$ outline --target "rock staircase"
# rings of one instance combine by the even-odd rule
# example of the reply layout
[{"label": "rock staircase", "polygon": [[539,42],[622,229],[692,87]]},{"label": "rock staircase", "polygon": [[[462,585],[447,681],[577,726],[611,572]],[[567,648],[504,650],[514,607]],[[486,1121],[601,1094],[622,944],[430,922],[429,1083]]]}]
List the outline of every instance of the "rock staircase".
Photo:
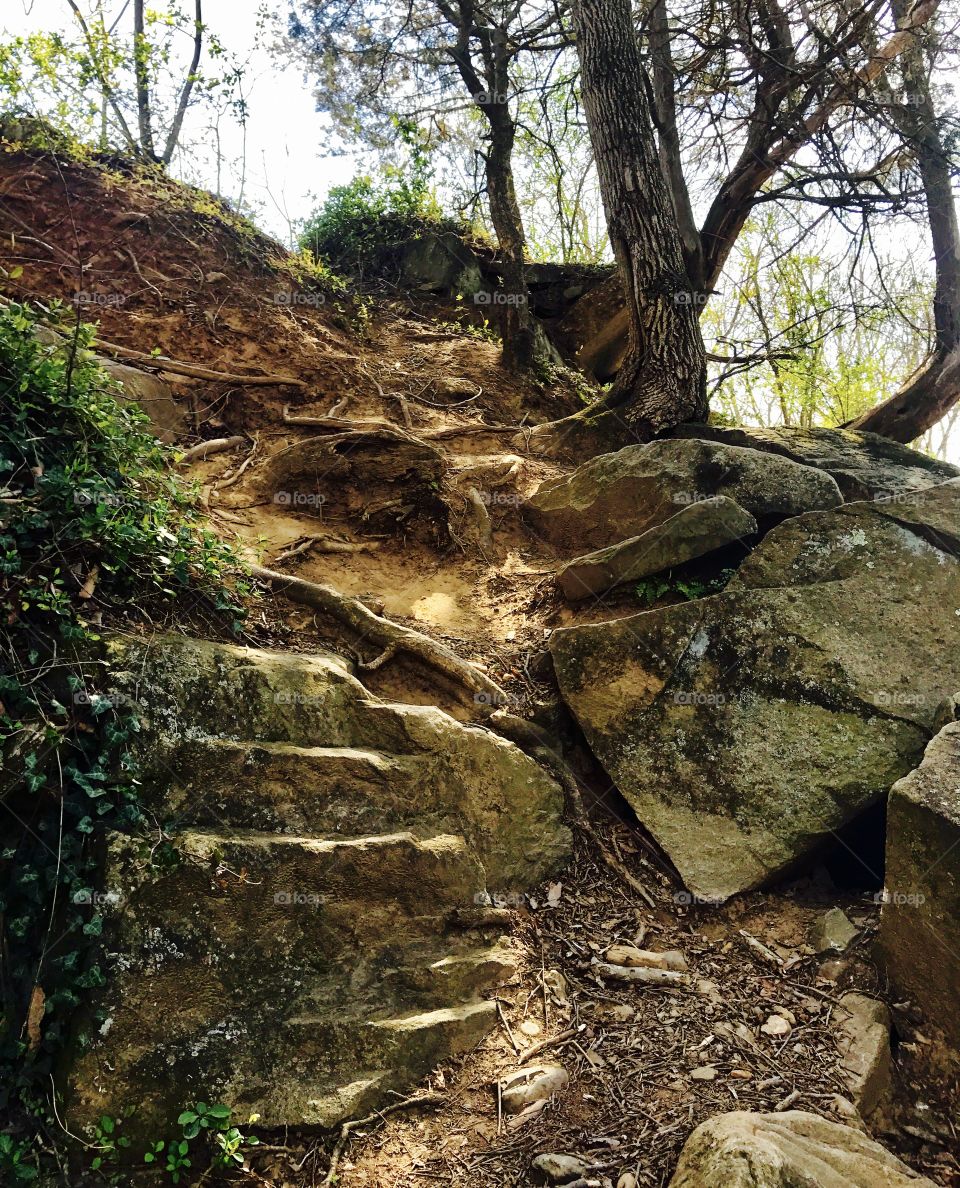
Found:
[{"label": "rock staircase", "polygon": [[328,1127],[375,1104],[385,1092],[411,1086],[441,1060],[474,1046],[496,1021],[495,1004],[483,995],[514,974],[510,943],[475,910],[491,894],[525,889],[560,867],[569,850],[559,787],[511,743],[432,708],[389,704],[371,697],[338,656],[266,652],[170,636],[149,642],[111,639],[106,648],[118,695],[135,703],[146,722],[142,736],[143,802],[170,845],[117,836],[110,847],[103,882],[110,963],[108,983],[88,1028],[91,1041],[70,1068],[67,1101],[74,1126],[137,1105],[133,1126],[145,1132],[169,1125],[188,1101],[215,1100],[260,1115],[262,1126]]}]

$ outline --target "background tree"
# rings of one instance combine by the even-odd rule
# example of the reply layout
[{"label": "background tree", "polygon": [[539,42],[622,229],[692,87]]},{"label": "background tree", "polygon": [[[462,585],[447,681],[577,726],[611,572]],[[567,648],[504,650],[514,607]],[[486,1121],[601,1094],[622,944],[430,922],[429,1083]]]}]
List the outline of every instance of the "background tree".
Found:
[{"label": "background tree", "polygon": [[[169,167],[181,143],[185,117],[191,105],[200,100],[228,109],[242,122],[246,110],[242,92],[243,69],[203,23],[202,0],[194,0],[189,15],[174,2],[166,7],[146,8],[142,0],[111,5],[95,0],[84,9],[78,0],[66,0],[64,10],[72,24],[64,30],[15,38],[0,46],[0,91],[8,114],[18,112],[44,118],[73,142],[94,141],[102,152],[118,151]],[[203,51],[219,69],[207,73],[200,68]],[[190,46],[185,66],[178,46],[183,40]]]},{"label": "background tree", "polygon": [[641,80],[643,69],[628,0],[575,0],[574,14],[586,112],[597,162],[610,240],[623,282],[630,319],[630,348],[605,407],[622,407],[624,420],[643,439],[680,421],[706,417],[706,359],[676,214],[658,158],[650,102],[644,86],[625,84],[625,80]]},{"label": "background tree", "polygon": [[[845,236],[857,235],[844,220],[861,219],[861,235],[868,239],[874,219],[921,213],[943,225],[941,241],[949,241],[952,212],[949,163],[942,142],[931,141],[942,120],[918,117],[920,84],[913,81],[908,120],[890,118],[889,87],[904,89],[908,57],[917,54],[921,35],[939,7],[936,0],[922,0],[907,11],[880,3],[856,8],[826,0],[812,8],[782,10],[776,0],[737,0],[721,6],[682,0],[669,17],[663,0],[659,0],[642,14],[638,31],[644,51],[630,91],[644,91],[648,103],[630,102],[632,144],[657,138],[660,172],[670,193],[667,273],[673,273],[673,242],[680,237],[687,291],[701,309],[716,287],[750,213],[761,203],[798,204],[834,214]],[[602,407],[616,407],[621,420],[635,427],[667,428],[663,392],[630,376],[618,380]],[[623,171],[624,110],[592,109],[588,100],[587,116],[601,174],[614,188]],[[638,328],[646,318],[662,317],[662,333],[678,342],[690,320],[681,306],[665,307],[659,295],[640,288],[620,267],[636,358]],[[584,75],[616,77],[623,66],[623,39],[584,43],[581,29],[578,44]],[[921,400],[935,418],[955,397],[955,356],[947,333],[932,387],[941,393],[931,405],[929,383]],[[646,205],[648,228],[633,227],[629,254],[634,261],[662,237],[665,215],[655,194]],[[625,28],[632,18],[629,0],[588,0],[576,12],[596,14],[595,23]],[[938,292],[957,293],[953,251],[937,251]],[[900,418],[898,436],[909,439],[930,423],[929,418]],[[698,398],[692,391],[675,408],[674,423],[684,418]],[[927,42],[942,57],[945,40],[940,29]],[[624,199],[612,191],[605,197],[608,213]],[[913,167],[925,147],[929,160],[918,176]],[[688,367],[688,355],[676,354],[678,373]],[[956,298],[940,300],[940,310],[955,308]],[[542,438],[552,441],[555,427],[544,427]],[[647,270],[654,275],[658,261],[651,257]],[[615,136],[604,125],[619,121]],[[918,118],[927,140],[920,142]],[[698,225],[695,210],[706,211]]]},{"label": "background tree", "polygon": [[549,354],[548,342],[531,311],[524,267],[526,238],[513,168],[522,80],[536,78],[540,58],[561,52],[568,43],[563,27],[564,4],[546,0],[494,0],[486,4],[471,0],[411,0],[394,10],[374,0],[307,0],[291,23],[291,42],[302,52],[316,77],[318,106],[332,115],[340,127],[381,148],[390,144],[392,119],[413,120],[442,140],[451,135],[451,125],[472,107],[482,118],[484,129],[481,156],[490,221],[496,235],[504,288],[514,300],[501,306],[504,360],[523,367]]}]

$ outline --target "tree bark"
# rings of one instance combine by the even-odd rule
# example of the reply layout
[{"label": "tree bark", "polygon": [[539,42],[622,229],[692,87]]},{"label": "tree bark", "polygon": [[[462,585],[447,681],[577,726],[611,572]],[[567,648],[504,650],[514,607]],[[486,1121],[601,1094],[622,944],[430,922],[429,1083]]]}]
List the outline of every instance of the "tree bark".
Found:
[{"label": "tree bark", "polygon": [[[497,303],[503,348],[503,362],[509,366],[524,368],[553,354],[546,336],[532,312],[524,268],[525,240],[522,217],[516,195],[512,163],[516,126],[509,108],[511,50],[507,28],[484,23],[488,14],[478,10],[472,0],[460,0],[456,6],[442,2],[437,5],[445,17],[457,30],[457,42],[449,53],[470,95],[486,117],[490,130],[490,143],[485,159],[485,171],[491,219],[499,244],[504,288]],[[472,36],[480,41],[480,62],[475,64],[470,48]],[[491,306],[498,296],[492,295]]]},{"label": "tree bark", "polygon": [[[960,397],[960,236],[949,161],[930,94],[922,47],[916,42],[904,53],[902,66],[905,101],[896,112],[896,121],[914,149],[925,196],[935,264],[936,283],[933,303],[935,334],[934,351],[922,370],[892,397],[852,422],[850,428],[874,432],[907,444],[938,422]],[[894,10],[900,20],[902,3],[896,3]]]},{"label": "tree bark", "polygon": [[149,50],[145,29],[144,0],[134,0],[134,67],[140,146],[143,153],[152,159],[156,159],[153,142],[150,101],[148,60]]},{"label": "tree bark", "polygon": [[495,102],[501,95],[490,96],[494,101],[485,107],[491,130],[490,146],[486,159],[486,174],[489,208],[501,255],[500,263],[504,286],[499,307],[504,365],[525,368],[535,363],[538,352],[538,338],[531,309],[524,268],[525,238],[519,206],[516,196],[512,165],[515,128],[504,97],[501,103]]},{"label": "tree bark", "polygon": [[183,122],[194,86],[202,50],[203,32],[202,9],[202,0],[195,0],[193,57],[181,90],[175,115],[165,143],[162,159],[162,163],[166,166],[170,164],[178,142]]},{"label": "tree bark", "polygon": [[623,280],[630,320],[630,347],[606,405],[614,409],[636,435],[645,439],[684,421],[707,417],[705,351],[698,320],[702,297],[688,278],[676,212],[659,162],[651,110],[642,81],[643,71],[629,0],[577,0],[574,16],[586,114],[596,161],[611,244]]}]

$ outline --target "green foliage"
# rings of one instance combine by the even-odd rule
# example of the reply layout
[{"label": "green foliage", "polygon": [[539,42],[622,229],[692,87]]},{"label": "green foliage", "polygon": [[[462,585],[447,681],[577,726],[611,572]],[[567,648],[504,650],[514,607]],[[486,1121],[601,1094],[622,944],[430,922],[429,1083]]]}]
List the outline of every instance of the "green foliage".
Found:
[{"label": "green foliage", "polygon": [[770,211],[749,221],[735,247],[737,287],[708,304],[700,320],[706,337],[722,354],[770,356],[751,368],[732,367],[711,400],[715,417],[734,423],[798,426],[839,425],[863,413],[891,394],[921,364],[929,346],[930,284],[916,273],[910,256],[844,268],[830,239],[813,237],[802,248],[792,244],[793,228],[779,215]]},{"label": "green foliage", "polygon": [[[37,316],[25,305],[0,307],[0,801],[5,849],[0,850],[0,911],[5,991],[0,1019],[0,1109],[9,1109],[17,1101],[39,1114],[55,1058],[65,1043],[72,1013],[87,991],[104,983],[97,945],[110,899],[96,892],[95,848],[106,830],[137,831],[141,824],[131,743],[140,725],[136,705],[109,697],[109,677],[98,650],[99,623],[124,616],[130,629],[141,615],[151,629],[170,616],[221,633],[239,629],[247,588],[234,555],[205,526],[193,493],[172,473],[171,452],[147,432],[144,414],[117,399],[118,386],[100,368],[90,350],[93,328],[79,325],[65,342],[50,345],[37,338]],[[101,1119],[98,1157],[106,1162],[122,1145],[114,1120]]]},{"label": "green foliage", "polygon": [[431,170],[414,123],[397,119],[395,123],[400,139],[407,145],[409,162],[406,167],[385,165],[379,178],[360,174],[346,185],[333,187],[324,203],[306,222],[298,243],[318,260],[324,260],[336,270],[359,275],[379,270],[397,247],[421,236],[426,229],[464,232],[465,228],[455,220],[445,218],[430,182]]},{"label": "green foliage", "polygon": [[[150,156],[147,145],[138,143],[138,119],[133,95],[135,67],[140,66],[149,88],[155,151],[160,152],[173,123],[183,77],[195,27],[193,8],[174,3],[145,8],[145,36],[130,39],[128,22],[108,24],[104,5],[95,5],[84,22],[76,11],[63,28],[14,37],[0,43],[0,103],[9,116],[28,116],[25,135],[2,129],[6,138],[35,149],[65,149],[80,155],[93,146],[101,152],[124,151]],[[193,75],[192,101],[208,107],[214,120],[226,114],[242,125],[248,113],[243,93],[244,67],[208,26],[204,26],[204,63]],[[257,12],[259,29],[265,27],[265,8]]]},{"label": "green foliage", "polygon": [[102,1115],[94,1130],[94,1142],[98,1153],[91,1162],[91,1168],[96,1171],[118,1162],[121,1152],[130,1146],[130,1140],[120,1132],[122,1120],[108,1115]]},{"label": "green foliage", "polygon": [[35,1162],[28,1162],[32,1157],[28,1140],[17,1140],[8,1134],[0,1134],[0,1183],[11,1185],[33,1183],[38,1179],[38,1170]]},{"label": "green foliage", "polygon": [[[193,1166],[191,1143],[199,1137],[204,1136],[209,1144],[204,1157],[212,1159],[213,1166],[226,1169],[245,1165],[243,1148],[257,1145],[259,1141],[256,1136],[244,1134],[237,1126],[231,1124],[232,1110],[226,1105],[208,1105],[202,1101],[188,1106],[176,1119],[182,1130],[182,1137],[153,1142],[143,1156],[146,1164],[161,1163],[175,1185],[180,1182],[181,1172]],[[251,1125],[258,1120],[258,1115],[251,1115],[248,1121]]]},{"label": "green foliage", "polygon": [[710,578],[674,577],[669,573],[664,576],[657,575],[640,581],[635,588],[635,593],[642,605],[651,606],[662,599],[668,598],[675,601],[685,601],[692,600],[719,592],[725,587],[735,570],[727,568]]}]

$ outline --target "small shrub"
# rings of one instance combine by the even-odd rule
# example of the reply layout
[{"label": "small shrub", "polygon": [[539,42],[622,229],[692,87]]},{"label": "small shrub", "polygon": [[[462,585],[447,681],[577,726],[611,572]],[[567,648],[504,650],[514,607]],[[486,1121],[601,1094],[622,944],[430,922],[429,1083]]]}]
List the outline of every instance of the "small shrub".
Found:
[{"label": "small shrub", "polygon": [[[0,1008],[0,1111],[19,1105],[41,1120],[55,1058],[63,1048],[72,1013],[87,991],[104,983],[97,943],[104,922],[97,905],[95,848],[107,830],[138,831],[141,821],[131,741],[140,726],[135,707],[112,704],[105,691],[108,677],[97,648],[101,621],[140,615],[152,629],[172,619],[223,634],[238,630],[248,589],[233,553],[206,528],[193,494],[171,469],[172,452],[147,432],[147,419],[138,409],[117,399],[119,388],[99,367],[90,349],[94,328],[80,324],[66,341],[55,345],[40,341],[36,314],[23,304],[0,307],[0,805],[4,820],[0,867],[0,949],[3,953],[4,994]],[[122,1144],[113,1119],[101,1119],[99,1158],[109,1162]],[[0,1158],[9,1164],[17,1152],[0,1148]]]},{"label": "small shrub", "polygon": [[724,589],[735,570],[727,568],[710,578],[682,578],[669,575],[652,577],[644,579],[635,586],[635,593],[642,605],[650,606],[661,599],[668,597],[680,601],[692,600],[719,592]]}]

